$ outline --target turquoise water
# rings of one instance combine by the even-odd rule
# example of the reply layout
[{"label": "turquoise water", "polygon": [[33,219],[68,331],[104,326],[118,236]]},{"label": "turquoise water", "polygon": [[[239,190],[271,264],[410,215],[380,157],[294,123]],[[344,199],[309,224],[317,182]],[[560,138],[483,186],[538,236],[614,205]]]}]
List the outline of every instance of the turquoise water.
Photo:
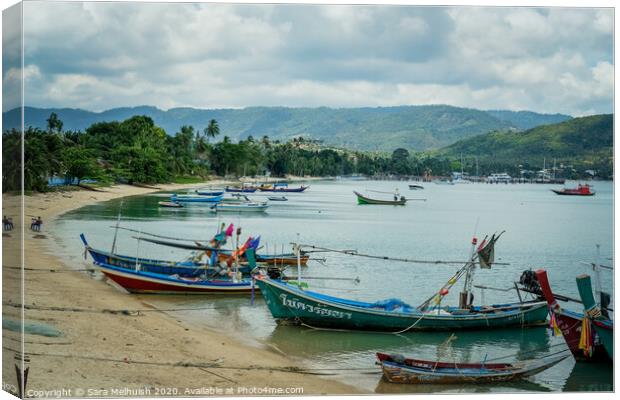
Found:
[{"label": "turquoise water", "polygon": [[[72,260],[74,265],[84,265],[83,249],[77,235],[84,232],[94,247],[109,249],[113,240],[115,220],[122,200],[122,226],[163,235],[196,239],[209,239],[222,221],[242,226],[242,240],[249,235],[260,235],[267,251],[289,251],[298,233],[302,243],[338,249],[352,249],[371,254],[430,260],[465,260],[470,251],[472,234],[482,238],[495,232],[505,231],[496,248],[496,260],[509,264],[475,272],[475,284],[499,288],[509,288],[525,269],[546,268],[555,292],[578,298],[574,277],[590,270],[583,262],[596,261],[596,244],[600,244],[602,264],[613,265],[613,184],[597,181],[595,197],[555,196],[547,185],[497,185],[477,184],[446,186],[427,183],[422,191],[409,191],[405,182],[343,181],[313,182],[307,193],[287,195],[289,202],[272,202],[267,213],[255,215],[215,214],[199,204],[182,209],[160,209],[157,204],[165,194],[131,197],[84,207],[64,215],[58,222],[62,233],[57,240],[64,256]],[[473,332],[458,332],[449,345],[445,343],[451,333],[410,333],[402,335],[320,331],[276,325],[261,298],[252,306],[247,298],[223,298],[180,296],[142,296],[145,301],[162,308],[189,307],[203,309],[199,311],[174,312],[175,316],[197,326],[205,326],[235,335],[254,344],[271,348],[313,368],[341,369],[334,378],[382,393],[423,392],[612,390],[612,368],[608,365],[576,365],[572,358],[524,382],[500,385],[450,387],[391,385],[381,381],[372,357],[377,350],[423,357],[473,361],[503,357],[507,362],[549,354],[562,349],[562,339],[553,336],[544,328]],[[303,271],[306,276],[360,278],[358,284],[349,281],[309,280],[311,287],[317,291],[353,299],[373,301],[395,296],[413,305],[419,304],[444,284],[461,265],[412,264],[362,258],[334,253],[316,253]],[[117,246],[118,253],[180,260],[188,254],[184,251],[141,243],[138,249],[132,233],[120,231]],[[395,188],[408,197],[427,201],[411,201],[405,206],[357,206],[352,190],[367,191],[368,196],[389,198]],[[475,304],[517,300],[516,292],[475,289]],[[611,271],[601,271],[603,289],[612,292],[613,280]],[[457,290],[453,290],[444,303],[457,304]],[[250,197],[266,200],[267,194],[258,193]],[[296,275],[296,267],[288,272]]]}]

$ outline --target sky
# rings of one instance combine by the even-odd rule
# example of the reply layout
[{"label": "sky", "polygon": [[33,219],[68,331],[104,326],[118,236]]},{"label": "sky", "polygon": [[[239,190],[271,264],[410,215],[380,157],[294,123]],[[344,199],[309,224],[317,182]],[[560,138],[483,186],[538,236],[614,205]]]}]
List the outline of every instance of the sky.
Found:
[{"label": "sky", "polygon": [[[24,54],[25,104],[40,107],[68,107],[99,111],[122,106],[152,105],[164,109],[179,107],[214,108],[238,108],[250,106],[343,107],[443,104],[480,109],[506,109],[569,114],[575,116],[613,112],[613,9],[576,8],[430,7],[400,6],[254,5],[160,3],[97,3],[27,2],[24,6]],[[5,88],[19,87],[19,71],[11,61],[9,38],[5,40],[3,72]],[[20,103],[5,90],[2,110],[12,109]]]}]

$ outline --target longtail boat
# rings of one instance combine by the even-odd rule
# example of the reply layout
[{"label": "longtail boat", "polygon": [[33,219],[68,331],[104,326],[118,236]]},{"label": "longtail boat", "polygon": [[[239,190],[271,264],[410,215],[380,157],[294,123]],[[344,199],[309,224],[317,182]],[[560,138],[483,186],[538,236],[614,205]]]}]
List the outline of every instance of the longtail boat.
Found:
[{"label": "longtail boat", "polygon": [[392,355],[381,353],[376,354],[384,376],[386,380],[393,383],[412,384],[446,384],[502,382],[515,380],[534,375],[547,369],[566,359],[569,355],[557,355],[544,358],[519,361],[512,363],[465,363],[434,361],[406,358],[400,355]]},{"label": "longtail boat", "polygon": [[239,193],[253,193],[259,190],[255,187],[243,186],[245,187],[231,187],[227,186],[225,189],[226,192]]},{"label": "longtail boat", "polygon": [[[174,261],[136,257],[116,254],[91,247],[88,242],[84,234],[80,234],[80,238],[85,246],[85,250],[89,253],[96,264],[107,264],[126,269],[133,270],[137,268],[144,271],[168,275],[178,275],[184,277],[196,277],[201,275],[214,276],[223,275],[225,271],[218,266],[214,266],[206,265],[193,258],[189,258],[183,261]],[[245,258],[237,270],[245,275],[249,275],[251,271]],[[226,261],[230,256],[230,252],[226,255],[221,255],[219,261]]]},{"label": "longtail boat", "polygon": [[365,205],[369,204],[376,205],[406,205],[407,200],[403,195],[397,200],[382,200],[369,198],[355,191],[352,192],[357,196],[357,201],[359,205]]},{"label": "longtail boat", "polygon": [[594,297],[592,292],[591,279],[589,275],[581,275],[576,278],[579,294],[584,306],[584,311],[585,317],[589,319],[609,357],[613,360],[613,320],[604,316],[599,305],[595,302]]},{"label": "longtail boat", "polygon": [[159,201],[158,204],[160,207],[173,208],[182,208],[185,207],[181,204],[177,202],[171,202],[163,201]]},{"label": "longtail boat", "polygon": [[420,190],[424,189],[424,186],[415,184],[409,184],[409,189],[414,190]]},{"label": "longtail boat", "polygon": [[[371,303],[340,298],[305,290],[301,280],[301,273],[298,268],[298,282],[293,285],[275,277],[255,276],[256,281],[274,318],[303,325],[330,328],[373,331],[384,331],[399,333],[416,330],[444,330],[501,328],[502,327],[540,325],[546,321],[547,313],[545,302],[536,300],[513,303],[496,304],[488,306],[473,306],[472,301],[471,288],[473,271],[478,263],[483,268],[490,268],[494,261],[494,245],[503,232],[486,238],[478,245],[476,237],[472,239],[472,250],[470,258],[439,290],[417,307],[413,307],[398,299],[388,299]],[[459,294],[459,307],[441,306],[442,300],[461,277],[465,277],[464,290]],[[301,250],[300,245],[295,244],[296,252]]]},{"label": "longtail boat", "polygon": [[297,188],[288,188],[288,184],[280,183],[282,184],[267,185],[263,185],[258,187],[259,190],[263,192],[275,192],[296,193],[303,192],[311,186],[306,186],[302,185]]},{"label": "longtail boat", "polygon": [[546,299],[551,317],[552,329],[560,331],[567,345],[571,351],[575,359],[579,361],[592,361],[597,362],[610,360],[607,353],[596,332],[591,326],[587,326],[592,333],[588,339],[590,349],[585,350],[580,345],[584,324],[584,315],[576,312],[570,311],[561,307],[557,302],[549,283],[546,270],[541,269],[536,271],[536,276],[545,299]]},{"label": "longtail boat", "polygon": [[172,202],[203,203],[216,203],[221,201],[224,195],[214,196],[206,196],[195,194],[196,195],[190,194],[174,194],[170,197]]},{"label": "longtail boat", "polygon": [[241,201],[237,202],[229,202],[216,204],[212,206],[212,210],[219,212],[265,212],[269,206],[266,202],[252,202]]},{"label": "longtail boat", "polygon": [[564,188],[559,190],[557,189],[552,189],[550,190],[559,195],[583,196],[591,196],[595,195],[595,191],[591,190],[591,186],[587,184],[580,184],[575,188]]},{"label": "longtail boat", "polygon": [[195,191],[198,195],[207,196],[219,196],[224,194],[225,190],[223,189],[215,189],[203,188],[201,189],[196,189],[196,191]]},{"label": "longtail boat", "polygon": [[131,270],[104,263],[97,263],[100,270],[104,275],[131,293],[160,294],[249,294],[253,291],[251,279],[204,279],[200,277],[183,277],[175,275],[167,275],[144,271],[136,270]]},{"label": "longtail boat", "polygon": [[308,326],[356,330],[396,332],[414,330],[444,330],[500,328],[510,326],[518,326],[539,325],[545,321],[547,316],[546,303],[537,301],[473,307],[465,309],[457,307],[440,307],[422,310],[410,306],[404,302],[393,299],[369,303],[338,298],[302,289],[298,286],[283,281],[262,276],[257,276],[256,281],[274,318]]}]

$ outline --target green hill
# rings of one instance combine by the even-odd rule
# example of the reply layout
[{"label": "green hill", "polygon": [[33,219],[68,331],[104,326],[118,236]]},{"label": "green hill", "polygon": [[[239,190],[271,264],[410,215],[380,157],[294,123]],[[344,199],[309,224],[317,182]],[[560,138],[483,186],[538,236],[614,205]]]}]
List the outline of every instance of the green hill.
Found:
[{"label": "green hill", "polygon": [[[327,144],[354,149],[392,151],[396,148],[401,147],[416,151],[440,148],[459,140],[495,130],[514,130],[519,128],[508,120],[497,117],[485,111],[441,105],[422,106],[373,107],[355,108],[326,108],[251,107],[242,109],[210,109],[176,108],[165,111],[148,106],[117,108],[101,112],[64,108],[60,109],[25,107],[25,125],[44,129],[50,113],[55,112],[63,122],[66,130],[84,130],[93,123],[107,121],[122,121],[134,115],[145,115],[150,117],[170,135],[174,135],[184,125],[191,125],[200,130],[207,126],[209,119],[215,119],[219,122],[221,137],[228,136],[234,140],[243,139],[251,135],[257,138],[267,135],[273,140],[285,141],[294,137],[301,136],[322,140]],[[18,126],[21,120],[20,109],[15,109],[3,113],[4,130]],[[532,113],[531,117],[534,124],[537,115],[546,121],[543,114]],[[508,119],[514,117],[509,111],[501,116]]]},{"label": "green hill", "polygon": [[565,164],[569,164],[578,169],[595,169],[602,175],[611,176],[613,164],[613,114],[608,114],[576,118],[556,124],[540,126],[523,132],[492,132],[459,141],[432,153],[457,159],[462,155],[470,158],[477,157],[481,164],[501,166],[507,166],[542,167],[544,158],[550,163],[552,159]]}]

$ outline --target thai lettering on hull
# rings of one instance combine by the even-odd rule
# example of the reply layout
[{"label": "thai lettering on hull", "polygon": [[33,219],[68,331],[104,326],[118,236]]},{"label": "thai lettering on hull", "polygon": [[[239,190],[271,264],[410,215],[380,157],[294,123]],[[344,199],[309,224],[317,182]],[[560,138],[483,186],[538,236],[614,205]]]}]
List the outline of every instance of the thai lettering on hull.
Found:
[{"label": "thai lettering on hull", "polygon": [[325,316],[342,319],[352,319],[352,313],[338,311],[318,306],[311,305],[304,302],[298,298],[288,298],[288,294],[280,294],[280,298],[283,306],[290,308],[304,311],[318,315]]}]

